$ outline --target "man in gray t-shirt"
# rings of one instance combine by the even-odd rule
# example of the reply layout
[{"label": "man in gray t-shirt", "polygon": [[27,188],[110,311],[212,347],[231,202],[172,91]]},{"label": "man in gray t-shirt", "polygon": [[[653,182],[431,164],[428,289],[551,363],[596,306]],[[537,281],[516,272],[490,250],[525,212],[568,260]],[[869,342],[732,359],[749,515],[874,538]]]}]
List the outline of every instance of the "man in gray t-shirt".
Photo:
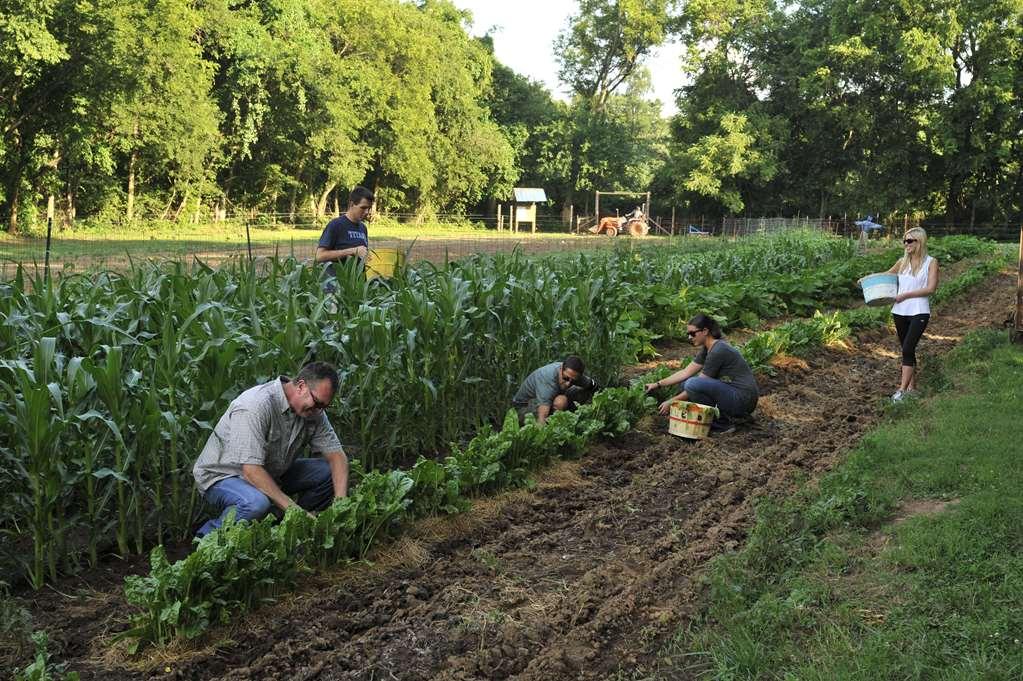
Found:
[{"label": "man in gray t-shirt", "polygon": [[[295,379],[280,377],[247,390],[233,400],[219,421],[194,465],[193,472],[197,487],[207,503],[221,511],[220,515],[204,524],[197,533],[200,538],[219,527],[233,507],[237,520],[257,520],[267,515],[274,506],[282,511],[296,504],[308,511],[323,510],[335,498],[347,496],[348,460],[324,411],[337,391],[338,375],[329,364],[315,362],[305,366]],[[307,446],[318,458],[297,458]]]},{"label": "man in gray t-shirt", "polygon": [[552,362],[533,371],[524,381],[511,401],[519,414],[520,422],[529,414],[535,414],[538,424],[543,424],[552,411],[559,411],[571,408],[574,403],[582,403],[591,398],[596,386],[595,382],[584,375],[584,365],[580,357],[570,356],[561,362]]}]

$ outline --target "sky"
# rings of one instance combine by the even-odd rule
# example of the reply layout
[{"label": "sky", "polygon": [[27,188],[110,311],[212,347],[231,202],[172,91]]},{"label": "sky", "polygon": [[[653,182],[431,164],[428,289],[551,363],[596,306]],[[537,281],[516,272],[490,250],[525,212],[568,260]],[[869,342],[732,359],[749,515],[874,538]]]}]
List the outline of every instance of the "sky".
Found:
[{"label": "sky", "polygon": [[[499,61],[517,72],[544,83],[558,99],[567,99],[567,94],[559,83],[557,75],[558,65],[554,55],[553,45],[558,33],[566,27],[570,16],[577,8],[576,0],[452,0],[457,7],[471,11],[474,19],[472,34],[479,37],[490,31],[494,39],[495,56]],[[676,112],[674,90],[682,84],[679,63],[682,48],[676,43],[660,46],[645,63],[652,76],[653,97],[661,101],[663,115],[668,116]]]}]

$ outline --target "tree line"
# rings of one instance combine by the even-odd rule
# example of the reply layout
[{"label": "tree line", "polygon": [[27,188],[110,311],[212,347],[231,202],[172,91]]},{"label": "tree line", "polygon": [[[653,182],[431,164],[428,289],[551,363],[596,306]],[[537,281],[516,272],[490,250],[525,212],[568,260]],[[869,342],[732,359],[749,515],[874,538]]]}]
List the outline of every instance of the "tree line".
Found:
[{"label": "tree line", "polygon": [[[51,195],[64,224],[83,218],[128,224],[143,217],[198,221],[235,209],[322,217],[337,210],[350,186],[364,183],[376,192],[380,209],[427,214],[485,209],[510,197],[512,186],[544,186],[555,210],[584,207],[594,191],[652,191],[657,204],[704,215],[900,212],[955,221],[1008,221],[1020,218],[1023,196],[1023,0],[812,0],[797,3],[762,0],[582,0],[557,40],[558,75],[571,94],[566,102],[494,59],[491,39],[470,37],[471,16],[447,0],[153,0],[129,4],[112,0],[9,0],[0,15],[0,208],[8,232],[33,225]],[[665,40],[680,40],[686,51],[678,72],[677,115],[666,120],[651,93],[645,58]]]}]

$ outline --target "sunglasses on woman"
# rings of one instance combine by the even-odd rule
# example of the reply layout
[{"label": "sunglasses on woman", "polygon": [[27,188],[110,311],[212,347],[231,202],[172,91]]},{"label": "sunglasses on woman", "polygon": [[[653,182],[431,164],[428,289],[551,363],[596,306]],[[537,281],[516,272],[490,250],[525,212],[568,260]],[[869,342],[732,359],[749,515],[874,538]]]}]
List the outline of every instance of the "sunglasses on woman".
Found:
[{"label": "sunglasses on woman", "polygon": [[903,240],[904,244],[908,245],[916,242],[916,239],[912,238],[907,238]]}]

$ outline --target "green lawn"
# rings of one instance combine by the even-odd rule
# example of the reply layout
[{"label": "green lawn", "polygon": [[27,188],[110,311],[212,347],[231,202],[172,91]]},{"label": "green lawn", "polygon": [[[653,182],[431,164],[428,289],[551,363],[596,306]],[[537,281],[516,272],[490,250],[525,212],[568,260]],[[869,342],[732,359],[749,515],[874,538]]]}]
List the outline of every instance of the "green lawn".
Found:
[{"label": "green lawn", "polygon": [[[245,225],[236,223],[157,228],[143,225],[135,229],[93,228],[53,232],[50,260],[56,264],[79,261],[92,265],[123,261],[128,258],[179,258],[194,255],[200,258],[249,253]],[[457,256],[468,250],[470,243],[480,243],[490,250],[515,241],[532,241],[539,247],[558,249],[553,243],[571,242],[570,249],[605,246],[605,238],[590,235],[578,236],[565,232],[511,232],[504,230],[474,228],[470,225],[440,223],[420,225],[402,225],[388,220],[369,225],[370,244],[405,247],[414,242],[442,253],[447,244]],[[311,225],[307,227],[250,227],[250,234],[255,252],[264,256],[276,252],[301,258],[311,257],[323,226]],[[45,235],[35,234],[23,236],[0,232],[0,261],[43,262],[46,249]]]},{"label": "green lawn", "polygon": [[795,499],[765,504],[744,551],[717,561],[709,576],[710,600],[703,621],[677,635],[662,653],[672,671],[716,679],[949,679],[1023,679],[1023,395],[1023,347],[1008,345],[1005,332],[985,331],[971,335],[944,360],[940,378],[930,381],[934,397],[893,408],[893,420],[867,436],[846,462],[823,480],[818,491],[806,490]]},{"label": "green lawn", "polygon": [[[229,223],[178,226],[143,224],[134,229],[85,227],[71,231],[58,231],[53,234],[50,261],[55,270],[70,267],[77,271],[94,267],[121,269],[132,260],[152,258],[191,261],[193,256],[214,265],[227,258],[247,256],[249,244],[244,223]],[[482,252],[508,252],[518,247],[528,253],[567,252],[605,248],[613,244],[650,244],[667,241],[666,236],[637,239],[622,236],[615,239],[587,234],[577,235],[564,231],[516,232],[475,227],[470,224],[434,223],[418,225],[406,225],[383,219],[369,225],[370,247],[409,250],[411,260],[427,259],[436,262]],[[291,255],[304,260],[312,257],[323,227],[310,225],[305,227],[283,227],[251,226],[249,232],[255,256]],[[45,256],[45,237],[36,233],[26,236],[0,232],[0,275],[10,275],[15,263],[43,263]],[[718,239],[686,239],[676,236],[674,241],[694,250],[708,247]]]}]

